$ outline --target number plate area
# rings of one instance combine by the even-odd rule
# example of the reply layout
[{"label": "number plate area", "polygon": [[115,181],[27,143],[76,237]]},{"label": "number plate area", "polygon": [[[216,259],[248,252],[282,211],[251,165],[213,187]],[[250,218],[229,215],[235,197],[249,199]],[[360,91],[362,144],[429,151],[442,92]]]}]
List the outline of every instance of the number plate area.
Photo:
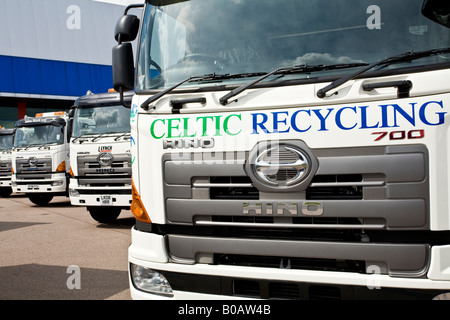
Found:
[{"label": "number plate area", "polygon": [[100,198],[101,205],[108,206],[112,205],[113,203],[111,195],[101,195]]}]

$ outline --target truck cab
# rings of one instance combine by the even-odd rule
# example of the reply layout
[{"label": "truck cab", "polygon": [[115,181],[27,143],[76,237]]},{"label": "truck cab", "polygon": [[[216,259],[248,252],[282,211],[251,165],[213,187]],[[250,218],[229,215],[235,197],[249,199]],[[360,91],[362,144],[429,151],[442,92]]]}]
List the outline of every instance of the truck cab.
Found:
[{"label": "truck cab", "polygon": [[[92,218],[99,222],[112,222],[119,216],[122,209],[129,209],[131,204],[131,167],[132,161],[130,143],[130,109],[123,106],[120,102],[119,93],[104,93],[102,94],[88,94],[77,99],[71,113],[73,113],[73,126],[70,147],[71,160],[69,194],[72,205],[86,207]],[[124,97],[126,102],[131,103],[131,92]]]},{"label": "truck cab", "polygon": [[5,197],[9,196],[12,192],[11,184],[12,168],[12,153],[14,133],[14,129],[8,129],[0,127],[0,196]]},{"label": "truck cab", "polygon": [[[133,194],[132,211],[136,218],[128,254],[131,295],[136,299],[343,299],[432,298],[450,292],[450,148],[448,143],[450,123],[450,7],[447,0],[334,0],[215,0],[146,0],[141,19],[126,11],[115,27],[117,45],[112,49],[114,86],[119,93],[134,89],[131,111]],[[135,66],[131,41],[139,34]]]},{"label": "truck cab", "polygon": [[25,193],[31,202],[37,205],[46,205],[57,195],[63,195],[67,196],[68,186],[69,150],[67,123],[69,119],[68,114],[64,111],[52,112],[38,113],[33,117],[25,116],[25,118],[17,121],[15,125],[15,135],[14,135],[12,188],[15,193]]}]

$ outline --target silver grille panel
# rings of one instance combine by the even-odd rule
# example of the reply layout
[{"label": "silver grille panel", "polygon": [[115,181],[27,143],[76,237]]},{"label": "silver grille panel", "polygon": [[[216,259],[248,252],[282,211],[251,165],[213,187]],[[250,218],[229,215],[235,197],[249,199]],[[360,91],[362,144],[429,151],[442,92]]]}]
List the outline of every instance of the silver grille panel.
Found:
[{"label": "silver grille panel", "polygon": [[51,176],[52,170],[52,159],[48,158],[39,158],[35,159],[31,164],[28,158],[26,159],[16,159],[16,175],[17,179],[47,179]]},{"label": "silver grille panel", "polygon": [[77,160],[78,168],[78,176],[77,176],[79,185],[86,186],[127,186],[131,185],[131,154],[114,154],[112,163],[109,165],[103,166],[99,163],[97,155],[78,156]]},{"label": "silver grille panel", "polygon": [[[164,159],[164,169],[166,209],[167,223],[172,224],[194,224],[200,221],[202,225],[208,224],[208,220],[215,225],[214,216],[243,216],[243,205],[261,205],[261,212],[250,212],[249,216],[270,216],[275,218],[272,226],[291,224],[298,228],[298,224],[294,225],[292,217],[304,216],[299,208],[310,201],[318,202],[323,208],[323,214],[315,220],[319,222],[321,218],[359,218],[362,224],[352,227],[363,228],[422,230],[428,229],[428,156],[426,148],[422,146],[359,148],[332,150],[312,150],[320,164],[316,175],[306,190],[298,192],[270,194],[256,190],[250,180],[246,180],[247,176],[244,169],[245,155],[236,155],[235,160],[228,163],[204,164],[197,155],[192,155],[190,160],[184,159],[182,163],[172,160],[169,156]],[[293,204],[297,207],[296,214],[270,215],[271,210],[276,210],[278,204]],[[228,194],[228,199],[224,194],[215,198],[216,190],[225,190]],[[320,227],[337,228],[335,224],[327,225],[320,222]],[[301,227],[314,227],[312,223]]]},{"label": "silver grille panel", "polygon": [[0,161],[0,178],[10,178],[12,174],[12,170],[11,172],[12,166],[12,162],[10,161]]},{"label": "silver grille panel", "polygon": [[[218,159],[234,159],[226,162],[206,163],[201,160],[205,155],[196,153],[180,159],[165,155],[163,161],[165,203],[168,253],[174,263],[212,263],[247,266],[259,261],[255,266],[273,266],[273,261],[291,261],[298,266],[319,270],[323,262],[339,265],[344,261],[348,266],[357,265],[363,273],[375,266],[381,273],[393,276],[422,277],[428,269],[430,243],[423,243],[410,233],[429,232],[429,205],[428,150],[422,145],[362,148],[310,150],[318,162],[318,168],[308,185],[290,192],[268,192],[265,188],[258,189],[246,173],[248,153],[224,154],[217,156]],[[195,227],[183,235],[184,226]],[[352,268],[339,270],[355,272]]]}]

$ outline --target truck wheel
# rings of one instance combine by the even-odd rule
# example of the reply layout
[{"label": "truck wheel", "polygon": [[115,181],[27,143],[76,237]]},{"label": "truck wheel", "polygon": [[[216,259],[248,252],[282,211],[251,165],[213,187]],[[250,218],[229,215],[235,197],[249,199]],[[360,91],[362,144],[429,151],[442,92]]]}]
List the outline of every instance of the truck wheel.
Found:
[{"label": "truck wheel", "polygon": [[103,223],[108,223],[112,222],[117,219],[118,216],[120,215],[121,209],[117,207],[113,207],[105,206],[106,207],[98,206],[94,206],[90,207],[86,207],[89,212],[92,218],[98,222]]},{"label": "truck wheel", "polygon": [[45,194],[27,194],[27,196],[31,202],[37,205],[41,206],[46,205],[53,199],[53,195],[51,194],[47,194],[43,193]]},{"label": "truck wheel", "polygon": [[0,197],[7,197],[11,195],[12,193],[12,188],[10,187],[6,187],[4,188],[0,188]]}]

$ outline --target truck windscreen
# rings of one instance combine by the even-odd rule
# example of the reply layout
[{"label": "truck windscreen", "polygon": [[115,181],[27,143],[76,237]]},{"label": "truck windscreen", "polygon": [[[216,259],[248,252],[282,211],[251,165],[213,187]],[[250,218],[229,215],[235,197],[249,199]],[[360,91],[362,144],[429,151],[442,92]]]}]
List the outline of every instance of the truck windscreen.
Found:
[{"label": "truck windscreen", "polygon": [[115,106],[90,107],[84,106],[81,108],[77,108],[74,115],[73,126],[73,133],[72,135],[74,138],[86,135],[92,135],[116,133],[126,133],[130,132],[130,110],[120,105]]},{"label": "truck windscreen", "polygon": [[[346,64],[351,67],[332,70],[327,69],[303,73],[296,73],[270,76],[266,81],[306,79],[330,76],[339,76],[356,72],[360,67],[354,65],[372,64],[385,58],[413,51],[423,51],[450,46],[450,29],[431,20],[422,14],[423,0],[337,0],[333,1],[321,0],[310,1],[302,0],[193,0],[178,2],[158,7],[148,5],[144,11],[139,50],[136,88],[137,92],[153,89],[166,89],[183,80],[193,76],[245,74],[249,77],[217,77],[215,81],[186,82],[183,86],[239,85],[251,81],[252,74],[264,73],[287,66],[304,65],[308,66]],[[407,61],[381,67],[396,73],[407,67],[430,66],[450,62],[450,54],[441,54],[411,61]]]},{"label": "truck windscreen", "polygon": [[0,135],[0,150],[11,150],[13,145],[13,135],[11,134],[7,135]]},{"label": "truck windscreen", "polygon": [[64,126],[61,125],[57,126],[50,124],[38,124],[34,126],[27,124],[26,126],[16,127],[16,131],[14,141],[14,147],[43,146],[53,144],[64,144]]}]

